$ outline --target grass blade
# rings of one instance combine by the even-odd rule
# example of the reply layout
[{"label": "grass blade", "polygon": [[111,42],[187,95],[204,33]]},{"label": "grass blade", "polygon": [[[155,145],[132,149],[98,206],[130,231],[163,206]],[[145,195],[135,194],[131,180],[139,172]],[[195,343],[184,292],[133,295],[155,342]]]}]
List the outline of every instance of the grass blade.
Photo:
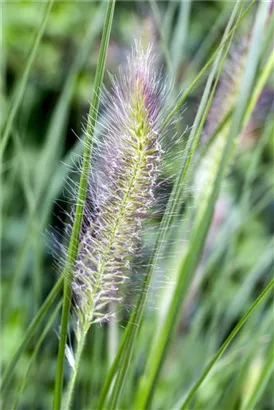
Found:
[{"label": "grass blade", "polygon": [[29,76],[30,74],[31,68],[36,56],[40,42],[44,33],[47,23],[48,19],[54,0],[49,0],[45,6],[45,10],[43,19],[41,24],[38,29],[33,45],[32,44],[31,50],[24,72],[22,76],[21,81],[16,91],[10,112],[8,116],[2,137],[1,150],[1,156],[2,156],[6,147],[9,138],[13,123],[24,94]]},{"label": "grass blade", "polygon": [[184,59],[186,41],[188,33],[188,28],[190,16],[191,4],[191,0],[181,0],[180,5],[180,9],[178,19],[173,38],[171,54],[172,58],[174,74],[175,79],[176,79],[179,68]]},{"label": "grass blade", "polygon": [[[92,45],[97,35],[99,34],[104,21],[104,5],[102,5],[96,13],[95,15],[92,15],[91,21],[87,29],[87,32],[74,59],[71,66],[65,83],[62,92],[52,115],[47,132],[45,142],[40,154],[39,163],[39,173],[37,173],[36,184],[37,197],[39,197],[47,185],[51,175],[48,171],[48,163],[55,165],[60,155],[60,149],[63,145],[64,132],[68,117],[70,104],[73,97],[74,88],[79,74],[87,59]],[[53,171],[56,168],[52,165]]]},{"label": "grass blade", "polygon": [[[61,140],[68,116],[69,108],[72,96],[72,91],[78,75],[90,51],[90,48],[103,22],[103,10],[100,8],[98,12],[91,18],[91,22],[88,28],[87,33],[75,58],[70,69],[60,97],[57,102],[53,112],[45,138],[45,145],[43,148],[41,158],[44,170],[35,175],[36,182],[35,199],[27,224],[26,235],[17,255],[13,276],[13,284],[18,283],[24,269],[27,252],[32,241],[35,243],[40,241],[41,233],[45,228],[46,222],[52,208],[52,202],[56,197],[69,170],[69,166],[60,165],[62,172],[57,172],[58,176],[52,176],[50,172],[54,172],[54,165],[52,169],[45,178],[44,173],[48,168],[48,164],[53,163],[56,158],[57,145],[61,146]],[[75,146],[72,148],[72,152],[80,154],[78,146],[82,146],[82,142],[77,141]],[[45,198],[43,198],[42,211],[42,217],[36,214],[40,208],[41,198],[45,191]],[[66,164],[71,164],[71,153],[63,159]],[[55,147],[54,151],[51,146]],[[53,190],[52,186],[56,187]]]},{"label": "grass blade", "polygon": [[[181,197],[181,193],[180,189],[189,169],[190,159],[188,162],[188,154],[190,153],[194,154],[197,145],[200,128],[200,122],[205,119],[204,115],[204,110],[206,110],[208,99],[211,87],[215,74],[221,63],[222,49],[220,49],[218,56],[210,74],[198,112],[189,139],[187,153],[183,162],[182,171],[177,180],[170,197],[168,206],[159,231],[159,235],[157,239],[155,254],[153,256],[153,260],[149,263],[150,268],[145,279],[143,289],[137,304],[136,312],[134,311],[131,319],[129,325],[132,329],[129,334],[129,338],[120,369],[118,373],[112,396],[110,402],[110,409],[112,410],[116,407],[123,384],[132,353],[134,344],[144,309],[148,292],[150,281],[159,256],[162,250],[162,241],[173,216],[176,211],[177,205]],[[240,1],[236,6],[224,36],[225,38],[230,29],[239,7]],[[148,398],[143,391],[140,395],[144,404]],[[138,409],[143,408],[138,401]],[[146,392],[149,394],[149,387]],[[132,325],[133,322],[135,326]]]},{"label": "grass blade", "polygon": [[245,114],[244,121],[244,125],[246,125],[258,100],[259,97],[269,77],[273,72],[274,64],[274,50],[272,50],[272,51],[260,74],[253,93],[251,97]]},{"label": "grass blade", "polygon": [[253,312],[257,306],[264,298],[274,285],[274,280],[272,280],[265,288],[261,293],[257,299],[256,299],[230,334],[220,348],[206,367],[204,371],[200,377],[191,389],[184,401],[181,407],[181,410],[185,410],[189,408],[188,406],[196,392],[207,376],[215,364],[225,351],[234,338],[238,333],[241,329],[249,317]]},{"label": "grass blade", "polygon": [[59,279],[41,307],[34,318],[27,330],[24,339],[19,346],[12,359],[9,364],[4,371],[2,377],[2,391],[4,391],[8,386],[10,382],[12,375],[12,371],[21,356],[22,352],[26,349],[33,335],[38,328],[45,316],[45,315],[54,302],[63,285],[63,277],[60,277]]},{"label": "grass blade", "polygon": [[263,21],[266,16],[266,7],[259,10],[254,30],[253,43],[252,41],[247,68],[243,84],[244,97],[240,98],[235,112],[233,118],[229,137],[223,152],[221,161],[217,171],[211,195],[201,218],[199,218],[199,222],[191,236],[189,246],[187,252],[182,260],[177,283],[170,306],[166,314],[166,319],[158,336],[152,346],[147,366],[147,376],[143,377],[139,394],[139,398],[137,403],[138,409],[148,408],[153,390],[167,349],[171,334],[178,320],[178,315],[180,311],[180,307],[185,297],[192,274],[198,264],[199,260],[210,224],[213,213],[215,201],[216,201],[224,174],[230,155],[232,144],[235,137],[239,134],[242,124],[242,119],[245,112],[252,86],[259,57],[258,42],[262,40],[263,31],[259,29],[258,21]]},{"label": "grass blade", "polygon": [[273,339],[270,347],[268,356],[266,359],[266,364],[260,377],[256,385],[252,394],[246,404],[242,408],[242,410],[251,410],[256,409],[255,405],[256,406],[261,396],[264,391],[264,389],[274,371],[274,339]]},{"label": "grass blade", "polygon": [[214,61],[217,55],[227,42],[234,34],[236,30],[242,21],[254,5],[255,1],[253,0],[250,4],[245,10],[242,14],[238,21],[225,37],[223,39],[210,58],[201,70],[182,95],[172,111],[168,114],[163,123],[163,127],[165,127],[169,124],[180,109],[185,101],[190,92],[193,90],[201,78]]},{"label": "grass blade", "polygon": [[[178,185],[176,184],[170,198],[168,206],[162,221],[155,247],[154,253],[152,257],[151,267],[146,277],[143,285],[142,294],[138,303],[138,314],[136,308],[133,312],[126,330],[128,339],[133,332],[134,334],[133,339],[135,338],[138,327],[135,323],[139,323],[141,317],[144,309],[145,301],[144,295],[148,292],[151,275],[152,275],[153,267],[156,263],[161,253],[161,247],[169,225],[171,221],[172,210],[176,208],[174,204],[174,197]],[[229,32],[208,62],[206,64],[197,77],[188,88],[182,96],[178,103],[169,115],[168,115],[163,123],[168,124],[179,109],[187,96],[197,83],[198,81],[213,61],[217,54],[227,42],[245,16],[254,4],[252,3],[241,16],[236,24]],[[120,383],[120,386],[114,394],[117,397],[112,401],[114,407],[115,402],[118,400],[117,393],[121,386],[121,381],[116,381],[117,387]],[[106,393],[104,393],[104,398],[100,401],[100,405],[97,410],[103,409],[104,401],[106,397]],[[117,354],[122,357],[121,349],[126,350],[121,343]],[[126,367],[130,360],[131,352],[124,353],[128,356],[128,361],[124,361]],[[117,371],[112,368],[110,374],[114,377]],[[108,374],[106,384],[111,385],[111,381]],[[120,371],[120,379],[125,378]],[[103,391],[105,391],[105,386],[104,384]]]},{"label": "grass blade", "polygon": [[162,20],[159,8],[157,2],[154,0],[149,0],[150,4],[155,20],[159,34],[161,42],[161,44],[163,52],[166,62],[168,71],[171,78],[173,77],[173,71],[172,64],[169,53],[168,46],[165,35],[162,25]]},{"label": "grass blade", "polygon": [[[23,340],[19,346],[12,359],[6,368],[3,373],[3,377],[2,381],[3,385],[3,389],[6,388],[10,381],[12,375],[12,371],[16,365],[20,357],[23,352],[28,346],[30,341],[33,336],[50,308],[54,302],[57,296],[63,285],[64,277],[61,275],[57,282],[52,289],[46,299],[33,319],[26,332],[25,336]],[[61,164],[58,172],[56,175],[50,189],[47,194],[44,205],[42,215],[41,222],[41,226],[44,226],[48,217],[48,210],[53,198],[54,198],[61,188],[68,169],[67,165]],[[82,141],[77,141],[76,146],[72,147],[72,152],[81,152],[82,146]],[[67,164],[69,163],[71,152],[66,156],[64,163]]]},{"label": "grass blade", "polygon": [[86,143],[84,148],[83,159],[78,195],[75,212],[75,217],[72,229],[71,237],[68,250],[68,255],[64,272],[64,284],[63,305],[61,322],[60,337],[57,362],[56,376],[54,396],[53,407],[54,410],[59,410],[61,406],[61,401],[63,382],[63,375],[65,356],[65,351],[68,323],[72,290],[71,289],[71,270],[77,256],[78,248],[78,242],[81,226],[85,199],[88,182],[88,178],[90,166],[92,150],[92,140],[96,121],[98,113],[99,99],[105,68],[106,58],[115,5],[115,1],[113,0],[108,2],[105,23],[103,31],[101,44],[98,63],[96,71],[93,95],[88,120],[86,131],[87,138]]},{"label": "grass blade", "polygon": [[51,328],[54,322],[61,307],[61,302],[60,302],[55,309],[42,332],[38,340],[35,345],[35,347],[30,359],[25,373],[21,383],[20,388],[17,394],[12,407],[12,410],[15,410],[18,406],[19,399],[21,394],[22,394],[25,387],[27,381],[27,377],[30,370],[33,362],[36,358],[41,345],[43,342],[47,334]]}]

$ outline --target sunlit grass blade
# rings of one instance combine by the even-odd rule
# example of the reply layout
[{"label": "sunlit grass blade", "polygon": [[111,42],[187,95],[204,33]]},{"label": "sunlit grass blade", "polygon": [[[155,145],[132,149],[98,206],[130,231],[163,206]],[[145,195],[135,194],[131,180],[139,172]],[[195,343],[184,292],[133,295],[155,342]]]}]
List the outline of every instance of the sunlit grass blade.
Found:
[{"label": "sunlit grass blade", "polygon": [[181,410],[185,410],[189,408],[188,406],[196,392],[207,376],[215,364],[225,351],[235,337],[241,329],[249,317],[253,312],[256,308],[259,303],[266,297],[269,291],[273,288],[274,284],[274,280],[272,280],[265,288],[258,297],[253,303],[245,314],[241,319],[214,356],[208,364],[200,377],[197,381],[193,386],[182,403]]},{"label": "sunlit grass blade", "polygon": [[[242,119],[248,102],[248,98],[250,93],[258,61],[259,53],[259,43],[262,38],[262,28],[260,31],[260,21],[264,22],[263,21],[266,16],[266,7],[259,10],[257,17],[256,24],[254,30],[254,34],[249,56],[249,60],[243,84],[242,85],[242,96],[244,93],[244,98],[242,97],[239,101],[233,117],[229,139],[227,143],[218,175],[216,182],[216,187],[218,183],[218,178],[220,184],[220,177],[222,174],[225,165],[226,159],[231,148],[232,141],[235,136],[239,134],[240,128],[242,124]],[[204,221],[208,216],[208,211],[212,213],[208,207],[208,210],[205,214]],[[170,310],[167,315],[167,319],[169,322],[171,315]],[[216,194],[213,193],[210,203],[213,201]],[[173,308],[173,312],[176,313],[176,312]],[[202,220],[201,226],[204,222]],[[196,241],[192,242],[195,244]],[[196,232],[199,233],[199,230]],[[187,266],[187,263],[184,264]]]},{"label": "sunlit grass blade", "polygon": [[221,161],[217,171],[216,176],[210,197],[201,217],[199,217],[199,223],[195,226],[190,239],[186,254],[183,257],[179,271],[177,282],[170,305],[166,313],[165,321],[153,343],[147,365],[147,372],[143,378],[138,400],[136,406],[139,409],[147,408],[150,402],[152,393],[170,340],[171,335],[178,320],[178,316],[190,282],[192,274],[196,267],[199,261],[205,239],[209,228],[214,209],[214,205],[219,192],[221,183],[229,160],[233,141],[235,137],[239,134],[242,124],[242,119],[245,112],[254,78],[259,56],[258,43],[258,39],[262,41],[262,30],[259,29],[258,22],[259,17],[263,22],[266,15],[266,8],[259,10],[254,31],[254,36],[251,45],[248,64],[243,83],[243,91],[244,97],[240,98],[235,111],[229,136],[223,152]]},{"label": "sunlit grass blade", "polygon": [[104,28],[103,31],[98,61],[95,78],[93,94],[86,131],[87,138],[83,154],[83,159],[78,194],[75,211],[75,218],[73,224],[71,236],[68,249],[67,259],[63,274],[64,276],[64,282],[63,305],[61,323],[59,348],[58,351],[56,375],[53,406],[53,410],[59,410],[61,406],[61,402],[63,382],[63,376],[65,356],[65,351],[70,308],[72,290],[71,289],[71,270],[77,256],[78,248],[78,242],[81,226],[83,214],[85,197],[88,184],[88,178],[91,160],[93,137],[98,111],[100,94],[105,68],[107,52],[115,5],[115,1],[113,0],[108,2]]},{"label": "sunlit grass blade", "polygon": [[249,119],[261,93],[269,77],[273,72],[274,64],[274,51],[273,49],[262,69],[258,79],[255,86],[254,90],[249,102],[244,118],[244,125],[246,125]]},{"label": "sunlit grass blade", "polygon": [[[204,112],[206,109],[209,95],[214,76],[221,63],[222,49],[221,49],[215,62],[206,85],[203,97],[197,114],[194,123],[189,139],[187,153],[183,162],[181,174],[178,177],[169,200],[169,203],[159,231],[159,236],[156,245],[156,250],[153,256],[153,260],[149,264],[150,268],[145,279],[143,289],[137,304],[137,307],[133,313],[129,326],[133,323],[135,323],[129,335],[128,345],[127,346],[124,353],[124,358],[120,367],[109,404],[110,409],[114,409],[117,405],[125,377],[132,353],[133,346],[144,309],[148,292],[150,281],[159,256],[162,250],[161,248],[161,244],[163,236],[167,230],[181,197],[181,191],[182,185],[189,169],[190,159],[188,163],[188,156],[190,152],[194,154],[197,144],[201,127],[200,126],[201,121],[205,120]],[[230,29],[239,7],[240,3],[238,3],[235,8],[234,12],[227,27],[224,37],[226,37]],[[147,398],[143,391],[140,395],[142,397],[142,401],[145,402]],[[143,408],[141,404],[138,401],[139,408]],[[150,392],[148,388],[146,392]]]},{"label": "sunlit grass blade", "polygon": [[41,40],[46,28],[47,23],[54,0],[49,0],[46,4],[43,19],[41,25],[40,24],[27,61],[26,66],[22,75],[21,80],[16,90],[9,113],[3,133],[2,138],[0,150],[1,150],[1,158],[7,145],[7,144],[10,133],[12,129],[13,123],[17,113],[24,94],[30,73],[32,65],[35,59],[39,46]]},{"label": "sunlit grass blade", "polygon": [[[156,263],[161,253],[161,244],[163,243],[163,239],[168,229],[173,213],[171,210],[176,208],[176,201],[174,201],[174,195],[176,195],[176,190],[179,184],[176,184],[176,189],[175,186],[172,194],[159,230],[159,234],[156,242],[155,249],[152,260],[154,261],[149,264],[150,268],[144,282],[142,293],[137,305],[138,307],[134,311],[128,325],[132,330],[128,331],[128,339],[133,332],[134,334],[133,340],[135,338],[138,327],[137,322],[138,324],[142,315],[145,303],[145,295],[147,294],[149,287],[149,282]],[[166,117],[165,124],[169,123],[185,99],[196,83],[197,78],[183,95],[179,102],[171,113]],[[118,391],[121,389],[124,377],[122,372],[120,369],[120,382],[119,379],[119,374],[116,380],[116,392],[114,389],[114,400],[111,401],[111,406],[114,407],[118,399]],[[234,33],[236,28],[251,7],[251,5],[242,15],[235,26],[231,29],[229,33]],[[205,72],[212,62],[213,56],[202,70],[200,76]],[[130,350],[127,354],[128,360],[123,362],[127,368],[131,355]],[[98,410],[102,408],[106,397],[105,393],[103,398],[100,403],[101,407],[98,407]],[[224,40],[221,47],[216,50],[220,51],[226,42]],[[108,376],[107,378],[107,384],[112,384]],[[227,42],[230,38],[229,34],[225,38]],[[121,345],[117,354],[120,355]],[[112,369],[113,376],[116,372]],[[217,52],[212,55],[216,57]],[[126,351],[124,346],[122,350]],[[177,198],[181,198],[179,194]],[[212,77],[211,81],[213,81]],[[132,349],[132,342],[131,347]]]}]

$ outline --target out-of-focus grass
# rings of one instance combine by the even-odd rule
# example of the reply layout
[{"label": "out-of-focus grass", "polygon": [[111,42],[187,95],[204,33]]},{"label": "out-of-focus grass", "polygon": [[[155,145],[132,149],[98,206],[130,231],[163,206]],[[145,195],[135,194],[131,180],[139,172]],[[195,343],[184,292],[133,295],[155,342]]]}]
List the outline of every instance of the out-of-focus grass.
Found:
[{"label": "out-of-focus grass", "polygon": [[[88,101],[94,78],[104,14],[100,2],[55,2],[51,10],[34,59],[29,68],[23,95],[14,116],[2,164],[1,204],[2,208],[2,335],[2,365],[4,370],[25,335],[28,324],[56,281],[56,273],[49,250],[53,245],[45,230],[55,225],[62,230],[63,208],[70,209],[71,196],[66,184],[68,177],[75,179],[74,164],[83,147],[73,132],[81,136],[81,125],[88,110]],[[240,139],[219,195],[203,255],[197,268],[191,270],[191,278],[184,305],[180,297],[176,311],[180,326],[167,337],[169,348],[153,389],[152,409],[180,408],[190,388],[240,319],[273,276],[273,160],[274,154],[272,117],[267,114],[273,105],[273,84],[270,47],[262,33],[258,37],[259,57],[248,64],[247,70],[253,69],[251,91],[260,89],[260,80],[266,97],[258,116],[247,111],[253,122]],[[174,96],[183,93],[219,44],[234,5],[230,2],[117,2],[107,60],[107,69],[114,73],[125,57],[135,37],[154,42],[159,63],[164,65],[163,72],[176,73],[174,89],[168,105],[175,106]],[[256,408],[267,409],[273,406],[272,384],[273,372],[273,322],[270,292],[265,297],[194,396],[190,408],[247,409]],[[120,399],[119,408],[132,408],[137,386],[144,375],[152,338],[156,338],[155,323],[161,328],[168,307],[167,286],[173,292],[175,272],[193,234],[193,198],[195,194],[194,176],[202,155],[206,155],[203,145],[199,143],[191,165],[189,179],[182,185],[184,204],[176,209],[176,219],[166,246],[166,253],[161,255],[148,299],[140,331],[136,338],[132,360]],[[11,112],[12,97],[22,80],[22,74],[30,61],[29,56],[35,32],[39,31],[45,4],[29,2],[5,2],[1,4],[3,12],[2,51],[1,67],[2,137]],[[17,408],[50,408],[53,392],[58,340],[59,317],[42,342],[42,331],[38,330],[28,345],[11,375],[12,382],[5,393],[7,404],[19,392]],[[122,336],[125,327],[118,324],[93,327],[88,337],[81,366],[74,409],[95,408],[109,367],[109,358]],[[209,73],[209,69],[187,96],[177,128],[184,131],[188,125],[192,127]],[[183,138],[166,160],[166,176],[173,182],[182,160],[181,151],[199,129],[200,117],[198,123]],[[232,49],[252,29],[257,11],[256,5],[242,21],[233,38]],[[244,115],[236,99],[237,112],[233,110],[227,124],[242,122]],[[149,254],[154,244],[148,231],[145,236]],[[121,313],[121,323],[125,324],[129,315]],[[66,380],[71,369],[66,365]],[[228,70],[232,80],[234,71]],[[160,228],[157,221],[153,228]]]}]

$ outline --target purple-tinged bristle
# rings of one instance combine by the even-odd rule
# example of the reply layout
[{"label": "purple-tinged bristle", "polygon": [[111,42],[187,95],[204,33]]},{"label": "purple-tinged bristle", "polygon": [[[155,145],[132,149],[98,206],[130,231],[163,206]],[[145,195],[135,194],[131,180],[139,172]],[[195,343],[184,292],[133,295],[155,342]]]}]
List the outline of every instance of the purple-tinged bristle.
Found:
[{"label": "purple-tinged bristle", "polygon": [[129,262],[136,252],[142,229],[142,220],[139,215],[148,215],[154,202],[154,191],[160,171],[159,167],[162,153],[161,143],[162,129],[160,133],[163,102],[166,95],[159,72],[155,70],[153,56],[150,47],[145,52],[137,43],[125,68],[119,72],[118,78],[112,78],[111,92],[105,92],[105,101],[104,112],[106,116],[104,123],[105,133],[95,145],[84,216],[80,238],[78,256],[74,267],[72,283],[76,310],[80,321],[85,326],[95,321],[104,320],[110,316],[110,306],[121,301],[123,283],[130,275]]}]

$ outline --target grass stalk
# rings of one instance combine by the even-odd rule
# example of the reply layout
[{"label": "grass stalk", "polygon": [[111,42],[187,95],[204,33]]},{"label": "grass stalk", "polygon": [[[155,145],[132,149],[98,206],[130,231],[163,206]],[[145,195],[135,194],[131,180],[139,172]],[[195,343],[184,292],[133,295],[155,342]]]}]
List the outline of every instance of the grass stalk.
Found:
[{"label": "grass stalk", "polygon": [[[87,409],[102,410],[132,409],[145,410],[162,407],[179,410],[214,408],[226,410],[238,405],[241,410],[251,410],[271,402],[271,379],[273,375],[272,306],[274,287],[272,260],[271,214],[272,186],[271,162],[274,157],[272,134],[273,89],[271,79],[274,63],[274,53],[270,45],[270,23],[274,21],[273,10],[262,0],[238,1],[224,7],[199,7],[190,0],[161,4],[151,0],[139,10],[125,9],[111,0],[93,5],[53,7],[48,20],[45,43],[40,39],[39,54],[48,58],[39,78],[39,90],[29,86],[36,58],[32,63],[22,97],[17,100],[22,82],[14,52],[24,41],[25,26],[30,24],[34,41],[39,29],[24,11],[43,20],[49,1],[40,9],[26,7],[21,16],[7,13],[9,20],[5,28],[5,46],[9,47],[3,66],[7,90],[3,95],[5,116],[3,127],[4,133],[15,102],[19,104],[3,147],[4,156],[8,157],[2,169],[4,194],[4,273],[3,292],[8,295],[3,304],[5,359],[3,363],[2,394],[3,406],[15,409],[24,406],[35,409],[37,403],[53,410]],[[138,195],[136,213],[126,197],[136,184],[137,166],[130,169],[136,155],[128,149],[120,157],[119,123],[124,136],[134,131],[134,126],[128,128],[117,116],[115,95],[116,76],[112,77],[101,108],[101,88],[107,59],[112,65],[125,57],[124,32],[139,38],[142,19],[155,43],[156,54],[163,52],[164,67],[157,83],[164,93],[155,140],[159,137],[159,178],[153,179],[152,189],[156,188],[153,209],[149,209],[146,195],[143,213]],[[74,196],[73,216],[67,215],[65,237],[69,234],[64,264],[56,279],[41,276],[43,267],[51,272],[50,259],[45,256],[45,244],[53,242],[41,236],[53,211],[69,201]],[[81,136],[73,143],[68,127],[75,128],[76,109],[82,110],[81,98],[86,92],[86,65],[94,67],[90,89],[92,103]],[[49,118],[40,122],[42,135],[35,122],[44,106],[44,99],[57,99]],[[119,92],[130,102],[127,86],[132,84],[122,66]],[[60,73],[46,70],[61,57]],[[161,95],[155,92],[152,99],[145,97],[145,105],[158,100]],[[113,19],[117,20],[113,44],[110,37]],[[136,216],[139,232],[131,231],[130,224]],[[188,56],[179,54],[187,39]],[[126,168],[112,180],[121,162]],[[154,14],[143,19],[143,7]],[[153,165],[150,145],[147,169]],[[16,85],[7,101],[8,85]],[[9,254],[9,244],[16,254],[12,260]],[[72,39],[69,32],[70,22],[75,29]],[[20,42],[11,33],[22,32]],[[175,80],[166,82],[172,69]],[[139,130],[146,115],[141,112]],[[207,140],[204,145],[201,140],[203,129]],[[144,141],[140,138],[137,159]],[[59,240],[62,234],[58,224],[56,231]],[[49,291],[43,295],[44,281]],[[148,186],[149,174],[141,191]],[[123,236],[123,225],[130,238]],[[108,215],[106,208],[109,202],[112,206]],[[225,65],[230,48],[232,56]],[[200,24],[200,15],[208,17]],[[206,31],[210,32],[205,40],[201,41]],[[30,60],[27,56],[22,73]],[[151,89],[151,81],[147,81],[147,90]],[[188,108],[181,118],[186,103]]]},{"label": "grass stalk", "polygon": [[[58,194],[69,171],[72,160],[71,158],[72,154],[82,154],[79,149],[79,145],[82,151],[82,141],[77,141],[65,158],[64,163],[68,165],[60,164],[58,170],[52,181],[51,172],[45,177],[45,173],[48,169],[48,164],[57,162],[57,157],[56,152],[60,153],[60,146],[62,146],[62,135],[64,131],[68,116],[71,99],[72,99],[74,86],[80,71],[87,58],[95,38],[99,33],[103,25],[104,11],[102,5],[96,14],[91,16],[91,21],[88,27],[86,35],[72,63],[61,94],[57,102],[51,117],[47,130],[45,138],[46,141],[42,150],[41,160],[42,172],[37,173],[35,177],[37,189],[32,193],[34,197],[30,207],[25,237],[23,240],[16,257],[15,267],[13,272],[12,289],[16,289],[16,285],[22,280],[23,273],[26,263],[27,252],[32,242],[37,243],[41,241],[41,233],[45,228],[49,215],[52,210],[52,202]],[[11,133],[14,136],[16,147],[18,144],[15,133]],[[42,212],[38,215],[42,198]],[[38,252],[35,259],[39,259]],[[45,193],[45,200],[43,197]]]},{"label": "grass stalk", "polygon": [[127,339],[129,331],[129,327],[127,327],[124,333],[114,360],[108,372],[102,389],[100,394],[96,408],[96,410],[103,410],[105,405],[106,400],[111,388],[112,383],[116,374],[118,368],[121,361],[124,349],[126,347]]},{"label": "grass stalk", "polygon": [[77,376],[79,368],[79,366],[81,358],[85,343],[87,332],[89,327],[87,325],[87,328],[81,332],[79,339],[77,342],[77,348],[75,356],[75,360],[74,365],[68,386],[68,387],[65,399],[65,403],[63,409],[67,410],[71,407],[72,403],[73,393],[75,386]]},{"label": "grass stalk", "polygon": [[96,71],[93,95],[86,131],[87,138],[84,149],[81,175],[75,213],[75,219],[73,224],[71,237],[69,245],[67,261],[63,272],[64,278],[63,303],[60,334],[60,339],[58,353],[55,385],[53,405],[53,410],[59,410],[61,406],[61,400],[63,384],[63,377],[67,331],[69,318],[72,291],[71,286],[71,270],[77,256],[79,236],[81,227],[84,205],[88,183],[88,178],[91,160],[92,148],[92,140],[98,113],[99,99],[105,68],[106,58],[115,5],[115,0],[108,2],[105,21],[102,38],[98,63]]},{"label": "grass stalk", "polygon": [[[144,309],[149,288],[150,280],[158,259],[161,253],[163,241],[175,209],[177,205],[176,204],[181,195],[182,194],[178,194],[178,189],[182,183],[182,179],[185,177],[186,173],[185,167],[183,167],[183,174],[179,176],[172,192],[164,217],[162,221],[151,262],[149,264],[150,267],[144,282],[141,294],[135,309],[133,312],[128,325],[128,340],[123,347],[123,353],[121,354],[121,344],[117,355],[121,357],[120,359],[119,366],[121,366],[121,360],[124,362],[123,371],[119,371],[115,384],[110,402],[110,406],[114,408],[117,404],[123,384],[132,353],[134,341],[136,337],[139,325]],[[222,52],[222,48],[230,38],[229,34],[234,33],[236,28],[250,8],[250,6],[241,16],[237,22],[231,30],[230,29],[229,24],[224,36],[224,40],[221,42],[222,46],[218,48],[219,52]],[[188,92],[194,87],[195,80],[183,95],[179,102],[166,118],[164,123],[168,124],[176,113]],[[210,60],[206,65],[200,74],[203,74],[212,62],[212,56]],[[203,112],[201,108],[199,116],[202,117]],[[113,376],[117,373],[115,371],[111,369]],[[127,361],[122,358],[123,355],[127,357]],[[204,104],[206,104],[206,97],[204,97]],[[192,133],[194,139],[195,130]],[[209,85],[207,91],[208,93],[210,89]],[[109,386],[111,383],[107,378]],[[216,52],[212,55],[216,57]],[[213,77],[212,75],[211,81],[213,81]],[[105,390],[105,385],[102,389]]]},{"label": "grass stalk", "polygon": [[258,18],[265,18],[265,9],[259,9],[257,20],[257,25],[255,25],[253,41],[251,47],[249,58],[250,61],[252,56],[252,64],[247,65],[247,70],[245,76],[245,80],[243,83],[244,90],[243,97],[239,100],[233,120],[236,116],[238,121],[232,122],[232,126],[228,140],[222,154],[222,159],[218,168],[212,191],[202,218],[200,218],[199,223],[192,234],[186,255],[183,258],[181,265],[177,283],[170,306],[167,311],[165,322],[161,330],[152,347],[147,367],[147,377],[143,377],[139,398],[136,405],[138,409],[147,409],[150,403],[152,394],[167,348],[172,332],[178,320],[178,315],[180,311],[180,307],[185,296],[191,279],[191,274],[195,269],[199,260],[203,247],[213,213],[214,205],[218,195],[220,187],[231,151],[234,138],[239,134],[242,124],[242,118],[246,108],[258,61],[259,55],[257,46],[259,37],[261,42],[261,33],[258,29]]}]

